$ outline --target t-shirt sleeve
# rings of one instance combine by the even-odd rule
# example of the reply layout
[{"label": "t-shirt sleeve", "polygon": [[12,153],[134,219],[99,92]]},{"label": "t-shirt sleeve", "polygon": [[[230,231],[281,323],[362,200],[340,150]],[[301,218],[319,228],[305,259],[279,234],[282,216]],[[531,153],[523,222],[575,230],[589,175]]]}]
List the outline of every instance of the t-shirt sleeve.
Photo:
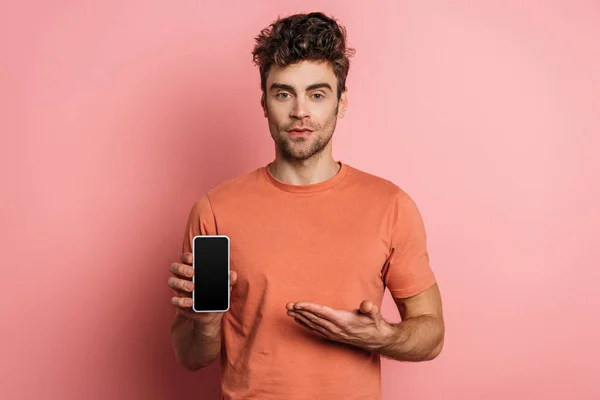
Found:
[{"label": "t-shirt sleeve", "polygon": [[193,238],[198,235],[216,235],[216,223],[208,195],[205,195],[194,203],[189,213],[188,220],[186,226],[182,248],[182,253],[192,253]]},{"label": "t-shirt sleeve", "polygon": [[384,271],[384,281],[393,297],[404,298],[418,294],[432,286],[437,281],[430,265],[426,241],[426,234],[423,220],[419,210],[413,200],[407,193],[400,191],[395,204],[392,217],[391,232],[391,250]]}]

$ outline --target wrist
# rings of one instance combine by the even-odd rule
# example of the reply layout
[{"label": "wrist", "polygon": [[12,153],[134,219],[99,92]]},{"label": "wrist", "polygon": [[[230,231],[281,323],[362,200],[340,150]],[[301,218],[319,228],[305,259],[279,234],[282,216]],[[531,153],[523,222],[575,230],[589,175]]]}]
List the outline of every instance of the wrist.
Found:
[{"label": "wrist", "polygon": [[193,328],[194,333],[202,337],[209,338],[220,335],[221,324],[220,320],[213,322],[205,323],[199,322],[201,321],[194,320]]}]

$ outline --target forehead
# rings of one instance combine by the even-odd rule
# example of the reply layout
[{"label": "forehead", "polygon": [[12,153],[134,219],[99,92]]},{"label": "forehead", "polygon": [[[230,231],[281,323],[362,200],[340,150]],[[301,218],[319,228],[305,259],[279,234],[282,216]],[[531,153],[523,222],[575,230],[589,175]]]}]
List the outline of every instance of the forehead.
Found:
[{"label": "forehead", "polygon": [[272,83],[287,84],[293,86],[299,90],[315,83],[329,83],[335,91],[337,81],[334,71],[328,62],[310,61],[305,60],[298,63],[289,65],[285,67],[273,65],[268,74],[266,83],[267,91]]}]

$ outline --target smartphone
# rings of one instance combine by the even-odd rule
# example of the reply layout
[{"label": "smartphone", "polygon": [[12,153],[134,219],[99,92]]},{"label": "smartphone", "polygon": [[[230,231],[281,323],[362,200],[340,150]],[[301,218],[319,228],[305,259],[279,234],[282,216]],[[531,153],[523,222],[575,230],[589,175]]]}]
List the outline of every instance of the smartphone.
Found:
[{"label": "smartphone", "polygon": [[228,310],[230,305],[230,241],[228,236],[222,235],[198,235],[193,238],[193,267],[194,271],[193,278],[194,288],[192,292],[193,304],[191,309],[195,312],[224,312]]}]

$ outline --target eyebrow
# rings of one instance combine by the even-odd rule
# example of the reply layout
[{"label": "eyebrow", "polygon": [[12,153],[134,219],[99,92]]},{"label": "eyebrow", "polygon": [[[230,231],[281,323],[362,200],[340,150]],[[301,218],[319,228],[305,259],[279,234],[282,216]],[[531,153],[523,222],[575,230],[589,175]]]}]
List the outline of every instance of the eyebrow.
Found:
[{"label": "eyebrow", "polygon": [[[296,91],[294,87],[290,85],[286,84],[278,83],[273,83],[270,88],[270,91],[277,89],[286,90],[295,93]],[[323,83],[317,83],[309,85],[306,89],[308,91],[322,88],[326,88],[330,90],[331,91],[333,91],[331,85],[325,82],[321,82]]]}]

